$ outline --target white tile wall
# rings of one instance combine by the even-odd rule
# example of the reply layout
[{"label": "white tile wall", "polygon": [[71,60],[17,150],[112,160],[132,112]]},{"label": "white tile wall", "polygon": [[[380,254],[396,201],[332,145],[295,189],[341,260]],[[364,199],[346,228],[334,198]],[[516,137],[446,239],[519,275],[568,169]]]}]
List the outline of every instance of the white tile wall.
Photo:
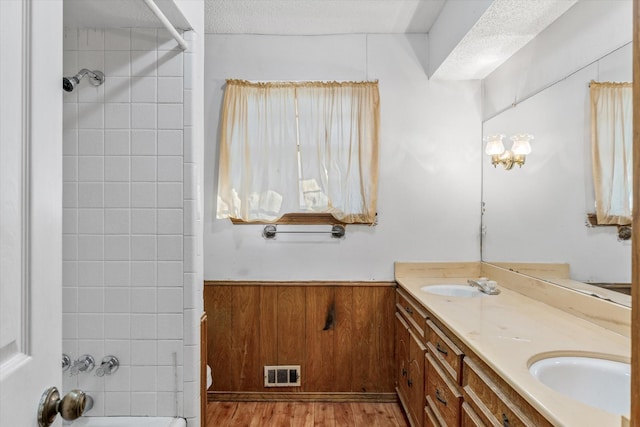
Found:
[{"label": "white tile wall", "polygon": [[[174,40],[162,29],[65,29],[64,68],[66,74],[75,74],[80,68],[99,69],[106,74],[105,84],[96,88],[83,81],[74,93],[64,94],[63,297],[63,350],[74,359],[85,353],[92,354],[98,362],[109,353],[120,359],[120,369],[111,376],[97,377],[94,372],[70,376],[68,372],[64,375],[64,390],[81,387],[95,398],[95,405],[90,415],[177,415],[194,417],[198,409],[198,400],[189,401],[185,408],[184,396],[197,396],[198,384],[194,366],[185,367],[184,362],[195,363],[192,338],[197,331],[199,313],[193,310],[196,291],[192,272],[185,270],[185,251],[192,248],[184,243],[185,233],[194,229],[183,212],[193,205],[193,163],[185,163],[184,152],[191,151],[191,117],[183,103],[192,101],[185,85],[192,80],[183,73],[191,69],[192,53],[179,50]],[[185,335],[185,327],[197,329]]]}]

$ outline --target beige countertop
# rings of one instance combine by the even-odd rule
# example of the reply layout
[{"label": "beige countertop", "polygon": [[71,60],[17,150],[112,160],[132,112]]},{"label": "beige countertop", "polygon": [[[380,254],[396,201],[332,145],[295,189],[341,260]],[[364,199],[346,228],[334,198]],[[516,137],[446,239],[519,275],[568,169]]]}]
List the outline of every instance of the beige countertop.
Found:
[{"label": "beige countertop", "polygon": [[537,381],[528,371],[528,366],[535,360],[551,355],[560,355],[564,353],[592,355],[628,362],[630,358],[630,339],[558,309],[508,289],[503,283],[499,283],[501,294],[477,298],[460,298],[435,295],[420,290],[422,286],[446,283],[466,284],[468,277],[418,277],[410,272],[396,272],[396,279],[400,286],[419,301],[477,355],[554,425],[572,427],[592,426],[596,427],[621,426],[621,417],[583,404],[554,391]]}]

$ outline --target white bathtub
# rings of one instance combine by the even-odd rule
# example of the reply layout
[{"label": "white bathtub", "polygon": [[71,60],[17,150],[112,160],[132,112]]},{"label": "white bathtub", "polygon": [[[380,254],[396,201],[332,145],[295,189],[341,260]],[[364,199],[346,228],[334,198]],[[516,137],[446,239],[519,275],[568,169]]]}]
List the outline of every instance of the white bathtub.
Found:
[{"label": "white bathtub", "polygon": [[181,418],[159,417],[115,417],[83,417],[71,423],[64,423],[65,426],[74,427],[186,427],[186,421]]}]

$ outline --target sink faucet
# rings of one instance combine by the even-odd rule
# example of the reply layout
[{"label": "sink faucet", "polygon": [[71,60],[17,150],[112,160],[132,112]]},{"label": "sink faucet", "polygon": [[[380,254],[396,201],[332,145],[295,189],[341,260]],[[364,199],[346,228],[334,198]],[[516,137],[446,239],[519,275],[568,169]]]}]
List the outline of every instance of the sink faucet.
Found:
[{"label": "sink faucet", "polygon": [[489,280],[486,278],[482,277],[478,279],[469,279],[468,284],[473,287],[476,287],[482,292],[489,295],[496,295],[500,293],[500,289],[498,289],[496,281]]}]

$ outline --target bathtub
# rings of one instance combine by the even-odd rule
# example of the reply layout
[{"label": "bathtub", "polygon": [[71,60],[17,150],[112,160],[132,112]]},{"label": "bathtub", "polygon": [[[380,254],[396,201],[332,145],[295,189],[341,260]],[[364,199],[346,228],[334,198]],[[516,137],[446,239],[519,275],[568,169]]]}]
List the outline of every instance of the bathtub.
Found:
[{"label": "bathtub", "polygon": [[64,422],[64,426],[75,427],[186,427],[186,421],[181,418],[159,417],[120,417],[115,416],[111,417],[83,417],[73,422],[68,423]]}]

